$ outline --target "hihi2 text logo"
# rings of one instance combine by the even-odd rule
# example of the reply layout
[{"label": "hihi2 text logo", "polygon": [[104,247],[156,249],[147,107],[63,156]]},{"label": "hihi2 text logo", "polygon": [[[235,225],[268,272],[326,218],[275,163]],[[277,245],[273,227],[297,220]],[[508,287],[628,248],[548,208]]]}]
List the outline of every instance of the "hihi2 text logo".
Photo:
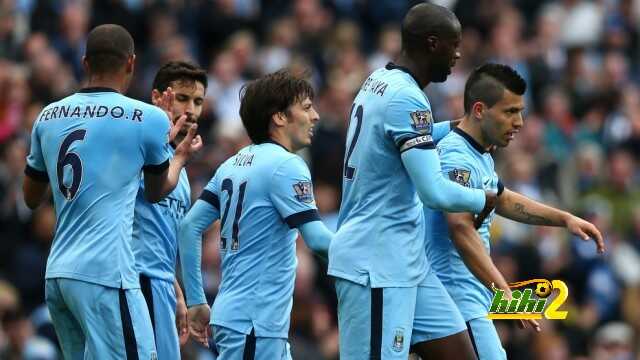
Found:
[{"label": "hihi2 text logo", "polygon": [[[498,289],[494,289],[494,294],[490,309],[488,316],[489,319],[540,319],[544,318],[557,320],[566,319],[568,312],[559,310],[560,306],[564,304],[568,296],[568,287],[562,280],[533,279],[521,282],[511,283],[508,286],[513,289],[511,300],[504,296],[504,290]],[[555,298],[549,299],[552,291],[558,289],[558,293]],[[528,287],[523,290],[517,289],[522,287]],[[535,291],[530,287],[536,285]]]}]

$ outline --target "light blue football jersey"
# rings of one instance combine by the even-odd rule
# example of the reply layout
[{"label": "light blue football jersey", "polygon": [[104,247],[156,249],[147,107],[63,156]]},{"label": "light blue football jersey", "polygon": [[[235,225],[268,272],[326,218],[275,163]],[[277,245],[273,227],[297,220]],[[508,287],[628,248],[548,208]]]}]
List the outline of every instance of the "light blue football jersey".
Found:
[{"label": "light blue football jersey", "polygon": [[342,199],[338,222],[338,230],[330,246],[328,271],[330,275],[373,287],[405,287],[418,286],[427,272],[427,264],[424,249],[424,221],[422,207],[416,189],[401,160],[401,152],[414,148],[435,149],[434,141],[449,131],[449,122],[434,124],[429,101],[416,80],[407,69],[389,63],[385,68],[374,71],[363,84],[354,101],[347,138],[347,151],[345,155]]},{"label": "light blue football jersey", "polygon": [[142,170],[163,172],[169,165],[168,142],[169,120],[164,112],[157,107],[132,99],[106,88],[88,88],[45,107],[34,123],[26,170],[28,176],[50,182],[57,219],[55,235],[47,263],[46,278],[69,278],[117,288],[138,288],[139,284],[131,242],[134,204]]},{"label": "light blue football jersey", "polygon": [[[450,238],[445,213],[425,207],[426,233],[426,249],[428,260],[461,312],[465,321],[486,316],[488,311],[493,294],[469,271]],[[438,150],[441,161],[441,167],[451,180],[468,187],[498,192],[502,186],[494,169],[494,162],[491,154],[487,152],[471,137],[460,129],[456,128],[438,144]],[[486,251],[490,253],[490,225],[496,214],[493,210],[478,230]]]},{"label": "light blue football jersey", "polygon": [[[144,196],[144,180],[141,179],[135,203],[133,229],[133,247],[137,270],[141,273],[153,278],[174,282],[175,276],[177,248],[177,235],[179,224],[191,205],[191,190],[186,170],[182,168],[177,186],[167,197],[156,203],[149,203]],[[173,149],[169,155],[173,157]]]},{"label": "light blue football jersey", "polygon": [[[218,211],[221,222],[221,283],[212,308],[211,323],[247,334],[254,328],[257,337],[288,337],[297,259],[296,250],[297,227],[311,221],[319,221],[309,170],[305,162],[301,158],[275,143],[267,143],[247,146],[221,165],[196,204],[205,201]],[[191,284],[191,276],[184,274],[188,305],[202,303],[202,295],[198,298],[191,295],[201,292],[202,284]],[[183,222],[196,223],[196,234],[208,227],[197,219],[191,220],[191,210]]]}]

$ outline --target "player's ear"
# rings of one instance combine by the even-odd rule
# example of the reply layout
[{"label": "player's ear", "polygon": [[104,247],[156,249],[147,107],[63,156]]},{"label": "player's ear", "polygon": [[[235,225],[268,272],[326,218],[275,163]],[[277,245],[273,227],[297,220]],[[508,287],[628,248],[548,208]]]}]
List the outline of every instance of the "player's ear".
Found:
[{"label": "player's ear", "polygon": [[151,96],[152,104],[157,105],[159,104],[161,99],[162,99],[162,93],[156,89],[153,89],[152,92]]},{"label": "player's ear", "polygon": [[132,73],[134,69],[136,56],[135,55],[134,53],[127,58],[126,67],[126,72],[128,73]]},{"label": "player's ear", "polygon": [[82,59],[82,63],[83,69],[85,73],[85,74],[89,74],[90,72],[89,64],[86,56],[83,56]]},{"label": "player's ear", "polygon": [[471,113],[474,118],[482,119],[484,111],[486,110],[486,106],[483,102],[479,101],[476,102],[472,104]]},{"label": "player's ear", "polygon": [[427,49],[429,52],[433,52],[437,49],[439,41],[438,37],[434,35],[428,35],[426,39],[426,45]]},{"label": "player's ear", "polygon": [[287,123],[287,118],[284,113],[285,112],[277,112],[272,115],[272,122],[278,127],[282,127],[286,125]]}]

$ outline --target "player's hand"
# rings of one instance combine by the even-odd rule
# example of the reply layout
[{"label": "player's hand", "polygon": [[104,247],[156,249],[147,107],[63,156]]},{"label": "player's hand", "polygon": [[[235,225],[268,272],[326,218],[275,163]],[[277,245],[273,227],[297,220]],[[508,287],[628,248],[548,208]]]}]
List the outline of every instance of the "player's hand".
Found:
[{"label": "player's hand", "polygon": [[173,106],[175,99],[175,94],[170,86],[162,94],[162,96],[158,99],[153,101],[154,105],[162,109],[166,114],[170,121],[169,142],[173,143],[177,136],[179,134],[187,119],[187,115],[182,115],[176,119],[173,110]]},{"label": "player's hand", "polygon": [[167,115],[170,121],[173,122],[174,117],[173,114],[173,106],[175,98],[175,94],[170,86],[162,94],[162,96],[157,100],[152,100],[153,104],[158,107],[162,109]]},{"label": "player's hand", "polygon": [[187,115],[182,114],[184,115],[182,115],[176,119],[176,121],[171,123],[170,126],[169,135],[169,139],[168,139],[170,143],[174,144],[176,138],[181,131],[181,130],[185,123],[187,119]]},{"label": "player's hand", "polygon": [[211,334],[211,330],[209,325],[210,315],[210,307],[206,304],[202,304],[188,308],[188,317],[190,333],[191,337],[197,342],[204,346],[204,347],[208,347],[208,340]]},{"label": "player's hand", "polygon": [[519,320],[518,321],[518,326],[522,329],[530,328],[537,332],[540,332],[540,326],[538,322],[536,320],[532,319],[521,319]]},{"label": "player's hand", "polygon": [[[203,144],[202,139],[200,135],[196,135],[198,125],[194,123],[190,127],[186,135],[182,141],[178,144],[176,148],[174,158],[180,158],[185,161],[190,158],[193,154],[197,152],[202,148]],[[176,122],[176,127],[179,129],[182,125],[186,119],[186,115],[182,115]]]},{"label": "player's hand", "polygon": [[179,338],[180,346],[183,346],[187,341],[189,337],[189,333],[188,312],[186,304],[183,298],[178,298],[176,305],[176,326]]},{"label": "player's hand", "polygon": [[[532,319],[519,319],[518,322],[518,327],[522,329],[530,328],[537,332],[540,332],[540,326],[538,322],[536,320]],[[510,288],[507,288],[503,289],[504,293],[504,297],[510,302],[512,299],[512,292]]]},{"label": "player's hand", "polygon": [[485,191],[485,205],[482,211],[475,217],[474,222],[474,228],[479,229],[484,221],[491,213],[494,209],[497,204],[497,197],[498,197],[497,193],[490,191]]},{"label": "player's hand", "polygon": [[576,216],[570,215],[566,221],[566,228],[572,233],[578,236],[585,241],[592,239],[595,241],[597,248],[597,252],[601,254],[604,253],[605,249],[603,238],[599,230],[591,223],[580,218]]}]

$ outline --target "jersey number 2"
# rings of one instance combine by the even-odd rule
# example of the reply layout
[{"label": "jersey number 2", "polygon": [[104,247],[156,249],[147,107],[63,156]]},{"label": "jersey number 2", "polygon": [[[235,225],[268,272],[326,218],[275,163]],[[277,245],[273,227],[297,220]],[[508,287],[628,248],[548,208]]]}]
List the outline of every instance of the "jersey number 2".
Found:
[{"label": "jersey number 2", "polygon": [[[345,160],[344,167],[344,175],[348,180],[352,180],[354,177],[356,169],[355,167],[349,166],[349,161],[357,142],[361,129],[363,118],[363,105],[358,105],[355,112],[356,124],[356,128],[352,139],[351,140]],[[353,114],[353,109],[356,104],[354,103],[351,110],[350,114]]]},{"label": "jersey number 2", "polygon": [[[239,192],[236,205],[234,220],[232,226],[231,250],[236,252],[239,248],[239,220],[241,216],[243,205],[243,201],[247,183],[246,181],[239,185]],[[231,203],[233,194],[233,181],[229,178],[227,178],[222,181],[222,185],[221,187],[222,191],[226,191],[228,195],[224,211],[221,220],[221,233],[225,226]],[[221,236],[221,250],[226,250],[228,239]]]},{"label": "jersey number 2", "polygon": [[[63,141],[59,151],[57,163],[57,176],[59,189],[67,201],[73,200],[78,190],[81,183],[83,170],[82,167],[82,162],[78,154],[72,152],[68,152],[69,148],[73,142],[84,140],[86,133],[86,129],[78,129],[69,134]],[[71,166],[72,174],[72,179],[71,184],[68,188],[64,183],[64,169],[67,165]]]}]

